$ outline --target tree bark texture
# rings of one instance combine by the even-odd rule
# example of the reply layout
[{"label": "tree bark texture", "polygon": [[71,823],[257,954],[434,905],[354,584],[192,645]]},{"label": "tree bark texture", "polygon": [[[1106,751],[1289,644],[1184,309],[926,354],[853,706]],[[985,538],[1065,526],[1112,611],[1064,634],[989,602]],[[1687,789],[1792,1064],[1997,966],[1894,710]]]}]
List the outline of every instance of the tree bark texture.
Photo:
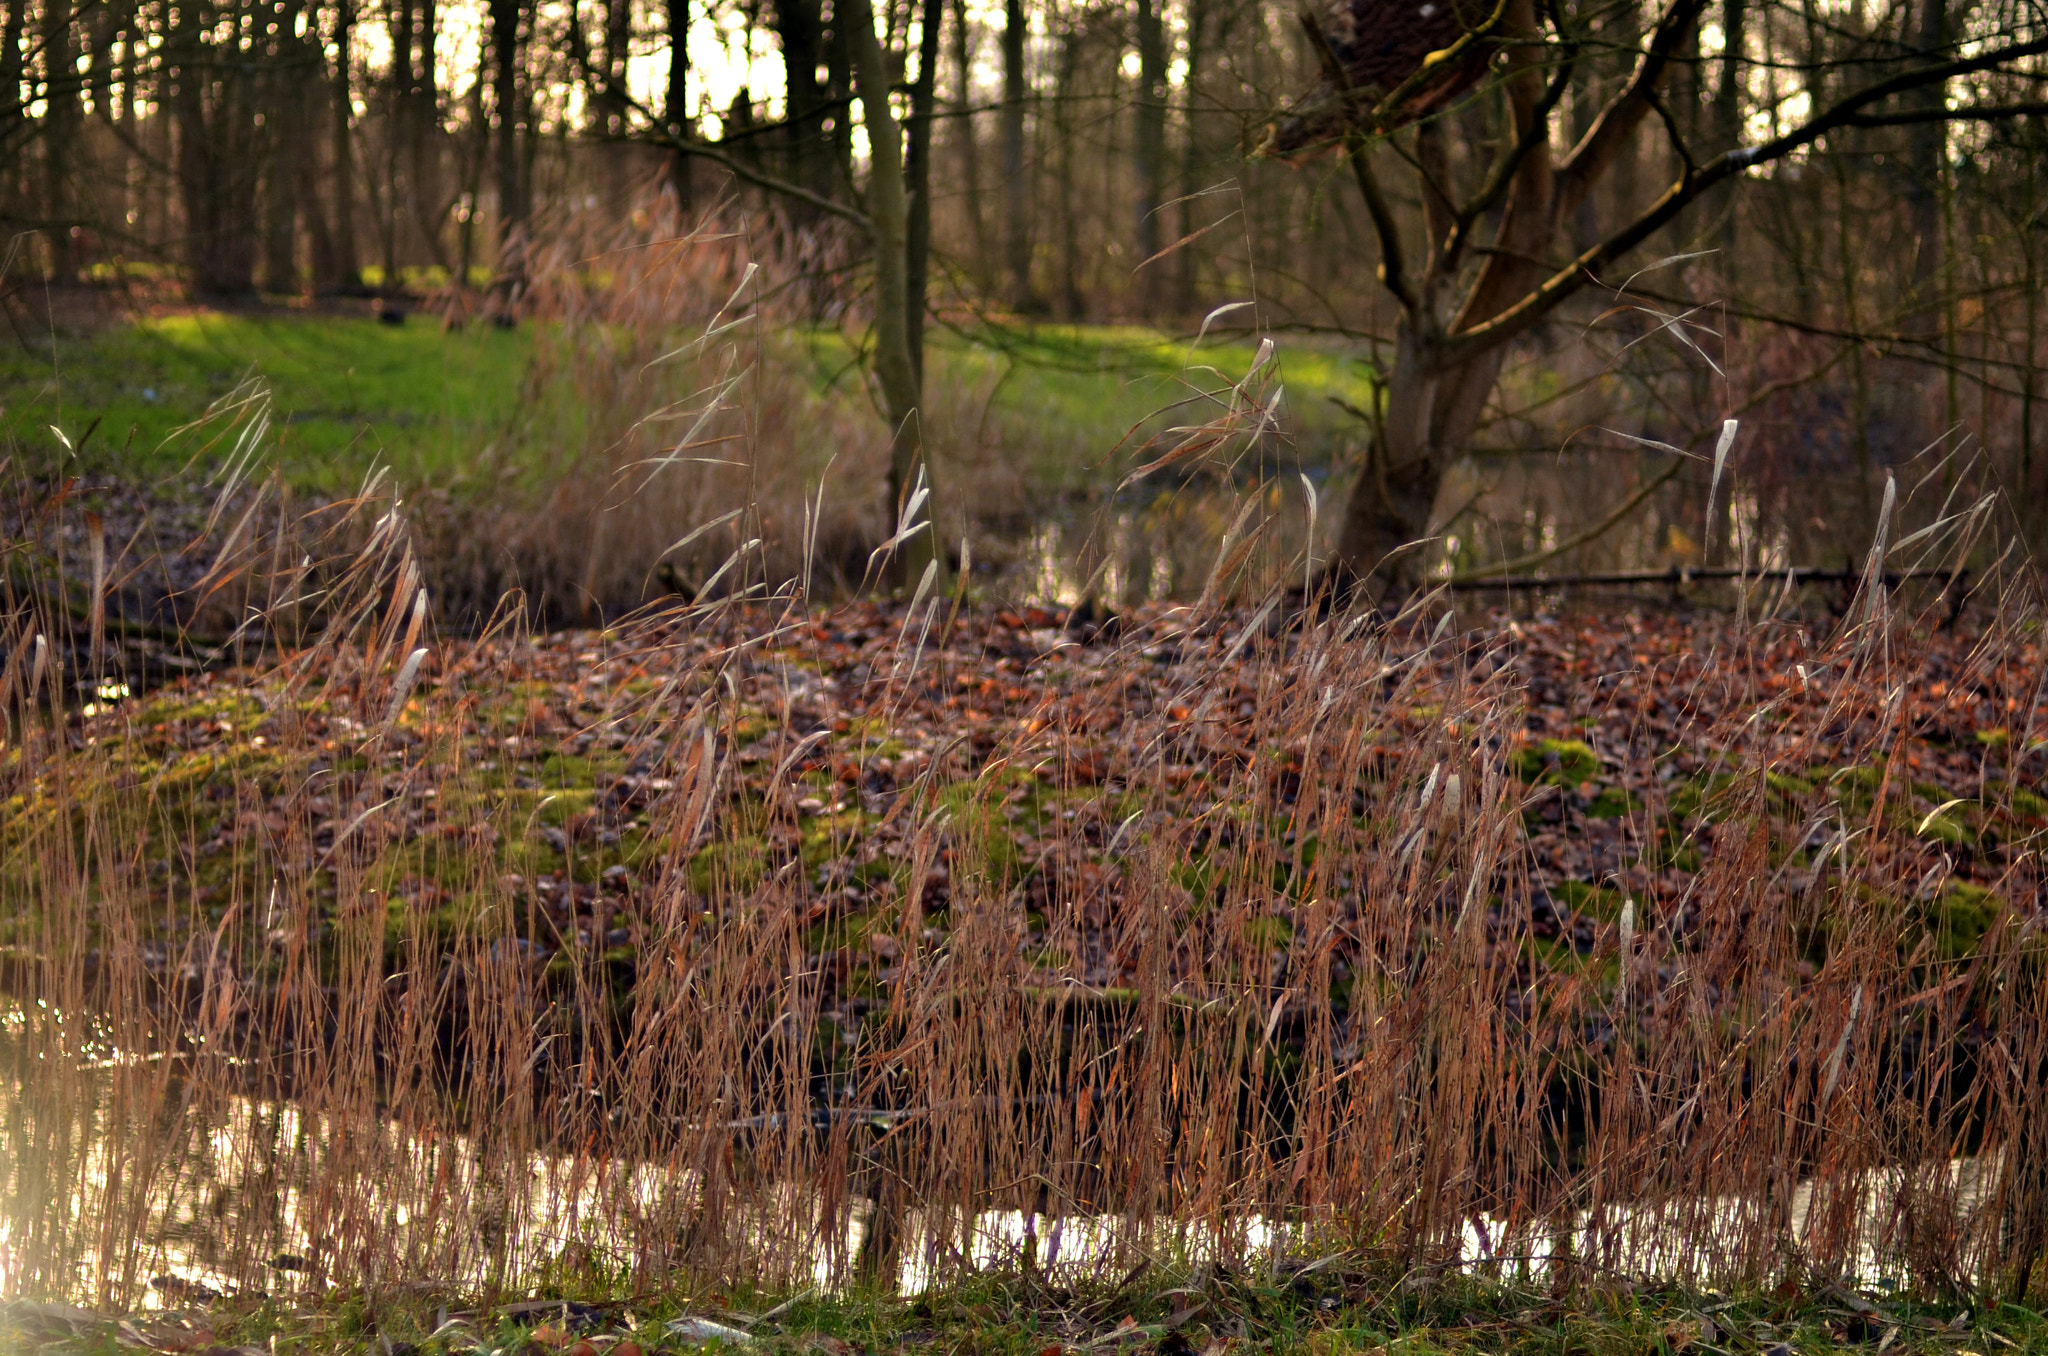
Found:
[{"label": "tree bark texture", "polygon": [[[690,21],[690,0],[665,0],[669,56],[663,112],[670,134],[679,145],[691,139],[692,127],[687,105],[689,68],[688,37]],[[679,208],[686,213],[693,207],[691,156],[677,148],[670,153],[668,169],[669,180]]]},{"label": "tree bark texture", "polygon": [[1021,312],[1036,312],[1040,307],[1032,288],[1032,187],[1026,159],[1026,120],[1028,89],[1026,62],[1029,22],[1022,0],[1005,0],[1005,23],[1002,36],[1004,86],[1000,128],[1002,161],[1005,256],[1012,304]]},{"label": "tree bark texture", "polygon": [[[1163,202],[1166,168],[1168,45],[1162,0],[1136,0],[1135,33],[1139,67],[1136,96],[1133,154],[1137,194],[1135,232],[1136,254],[1131,266],[1141,266],[1161,249],[1160,209]],[[1158,274],[1148,269],[1138,275],[1141,295],[1156,295],[1160,289],[1153,283]]]},{"label": "tree bark texture", "polygon": [[[1435,530],[1430,517],[1445,470],[1471,443],[1504,365],[1508,342],[1532,321],[1520,319],[1554,276],[1558,248],[1573,242],[1575,218],[1653,108],[1673,51],[1691,32],[1705,0],[1683,0],[1665,19],[1633,75],[1591,120],[1559,165],[1551,146],[1550,119],[1567,87],[1543,39],[1533,0],[1509,0],[1496,40],[1503,50],[1500,81],[1509,111],[1507,147],[1477,198],[1460,207],[1446,193],[1448,161],[1440,125],[1426,125],[1416,133],[1414,159],[1420,173],[1426,230],[1420,269],[1411,277],[1406,248],[1389,214],[1366,142],[1353,141],[1351,158],[1382,246],[1382,280],[1400,303],[1392,364],[1383,376],[1380,412],[1339,530],[1335,568],[1354,579],[1375,575],[1399,589],[1416,584],[1424,562],[1416,544]],[[1473,235],[1495,211],[1499,221],[1483,253],[1474,249]]]},{"label": "tree bark texture", "polygon": [[[909,243],[910,206],[905,181],[901,129],[890,104],[890,81],[886,58],[876,33],[870,0],[844,0],[844,31],[870,148],[867,206],[874,253],[874,373],[892,433],[889,490],[893,509],[902,512],[925,465],[918,364],[911,345]],[[932,530],[919,532],[897,552],[904,578],[915,579],[926,563],[936,558]],[[925,518],[933,517],[928,502]]]},{"label": "tree bark texture", "polygon": [[[520,66],[520,31],[523,15],[521,0],[489,0],[490,35],[494,75],[493,90],[496,122],[495,171],[501,251],[518,252],[529,215],[520,133],[522,114],[519,84]],[[500,261],[511,285],[516,285],[519,264],[516,257]]]}]

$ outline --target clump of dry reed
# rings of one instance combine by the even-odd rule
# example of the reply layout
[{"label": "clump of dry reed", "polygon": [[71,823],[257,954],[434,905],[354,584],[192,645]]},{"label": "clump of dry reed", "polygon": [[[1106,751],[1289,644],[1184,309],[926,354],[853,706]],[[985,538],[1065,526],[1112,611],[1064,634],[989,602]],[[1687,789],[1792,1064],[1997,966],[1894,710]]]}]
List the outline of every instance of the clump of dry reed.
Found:
[{"label": "clump of dry reed", "polygon": [[[793,255],[809,248],[808,238],[754,223],[737,209],[686,219],[669,196],[655,195],[625,219],[572,218],[531,248],[518,314],[536,335],[517,414],[469,475],[409,515],[442,607],[487,617],[505,592],[517,589],[538,615],[585,622],[630,611],[653,597],[703,587],[738,543],[759,544],[724,587],[796,577],[800,542],[810,540],[825,583],[857,583],[864,558],[889,531],[882,494],[869,492],[887,466],[888,435],[854,380],[831,385],[829,361],[810,351],[801,322],[814,308]],[[815,499],[819,520],[804,526]],[[835,491],[816,500],[821,480]]]},{"label": "clump of dry reed", "polygon": [[[1759,627],[1718,672],[1756,686],[1729,714],[1679,727],[1719,768],[1685,893],[1632,899],[1576,950],[1540,934],[1517,761],[1525,715],[1508,637],[1459,633],[1433,598],[1398,615],[1287,613],[1298,573],[1242,605],[1231,588],[1250,556],[1233,540],[1201,600],[1135,629],[1091,664],[1104,680],[1062,708],[893,771],[871,811],[807,831],[797,785],[829,735],[804,714],[833,620],[742,545],[715,567],[752,583],[571,640],[608,678],[572,709],[522,687],[535,642],[508,624],[473,641],[441,638],[401,507],[370,487],[335,555],[262,575],[297,639],[254,672],[191,694],[220,738],[196,761],[131,757],[149,707],[130,702],[89,716],[68,702],[81,649],[55,644],[66,615],[17,592],[0,613],[0,888],[5,890],[9,1149],[0,1194],[6,1288],[131,1304],[162,1273],[257,1289],[293,1283],[652,1286],[690,1275],[781,1286],[948,1274],[987,1263],[1116,1271],[1141,1257],[1240,1264],[1266,1250],[1313,1250],[1401,1273],[1460,1265],[1575,1284],[1646,1274],[1706,1283],[1804,1273],[2025,1292],[2048,1244],[2047,993],[2038,846],[2013,848],[1978,937],[1928,923],[1944,883],[1942,841],[1899,821],[1901,692],[1934,676],[1881,571],[1902,548],[1966,547],[1982,516],[1949,515],[1915,540],[1878,544],[1857,606],[1790,685],[1761,682],[1774,632]],[[533,827],[461,732],[510,698],[518,737],[572,750],[576,730],[639,751],[653,854],[632,894],[593,892],[562,921],[495,852]],[[1966,666],[1939,679],[1971,701],[2016,702],[1977,806],[2011,809],[2040,741],[2039,595],[2020,577],[1989,603]],[[956,600],[920,591],[863,659],[876,740],[850,753],[853,784],[868,786],[893,716],[932,696],[959,666]],[[1792,837],[1763,813],[1783,777],[1821,764],[1876,770],[1869,796],[1824,798]],[[823,521],[814,506],[779,545],[807,568]],[[1773,735],[1794,700],[1822,704],[1802,743]],[[1106,766],[1073,754],[1077,738],[1114,729]],[[226,856],[223,890],[193,889],[201,858]],[[1684,695],[1645,690],[1640,711],[1667,720]],[[387,892],[396,857],[433,895]],[[1637,810],[1645,853],[1660,849],[1655,802]],[[835,865],[871,847],[857,881]]]}]

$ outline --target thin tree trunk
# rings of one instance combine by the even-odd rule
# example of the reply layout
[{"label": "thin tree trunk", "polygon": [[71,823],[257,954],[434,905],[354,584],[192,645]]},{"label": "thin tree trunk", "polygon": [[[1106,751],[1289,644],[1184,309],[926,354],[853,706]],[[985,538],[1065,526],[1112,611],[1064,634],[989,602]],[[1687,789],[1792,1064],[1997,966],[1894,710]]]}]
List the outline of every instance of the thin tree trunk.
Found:
[{"label": "thin tree trunk", "polygon": [[912,91],[910,123],[906,129],[905,171],[909,213],[906,228],[906,312],[907,342],[921,393],[924,372],[924,323],[926,318],[932,211],[931,163],[935,139],[933,123],[946,0],[923,0],[918,76]]},{"label": "thin tree trunk", "polygon": [[519,255],[528,218],[519,133],[520,113],[519,87],[521,0],[489,0],[493,70],[494,114],[497,126],[495,169],[502,282],[509,289],[516,288],[524,275]]},{"label": "thin tree trunk", "polygon": [[1085,318],[1085,300],[1080,289],[1078,212],[1075,197],[1077,171],[1075,138],[1071,114],[1078,78],[1083,36],[1071,29],[1061,36],[1059,68],[1055,84],[1053,120],[1055,139],[1060,148],[1058,192],[1060,217],[1060,292],[1063,315],[1071,321]]},{"label": "thin tree trunk", "polygon": [[[1724,51],[1714,101],[1714,134],[1718,144],[1713,150],[1726,150],[1742,143],[1742,109],[1741,66],[1746,34],[1746,0],[1723,0]],[[1738,184],[1731,182],[1720,192],[1721,201],[1713,206],[1720,216],[1718,247],[1722,251],[1718,262],[1725,282],[1733,280],[1736,270],[1735,252],[1739,233]]]},{"label": "thin tree trunk", "polygon": [[443,197],[440,152],[442,141],[438,99],[437,52],[438,14],[436,0],[420,0],[420,16],[418,73],[413,83],[411,116],[408,123],[410,200],[414,225],[433,265],[446,269],[448,259],[442,236],[447,213],[455,200]]},{"label": "thin tree trunk", "polygon": [[973,101],[971,35],[963,0],[953,0],[952,55],[957,84],[952,134],[957,175],[962,191],[963,211],[967,218],[975,275],[985,281],[992,273],[979,167],[977,130],[971,111]]},{"label": "thin tree trunk", "polygon": [[414,57],[417,28],[417,0],[386,0],[388,32],[392,53],[386,80],[388,89],[384,149],[384,210],[380,215],[383,262],[383,287],[387,292],[397,287],[400,275],[399,236],[402,218],[411,218],[410,200],[417,193],[406,164],[406,154],[414,139],[418,116]]},{"label": "thin tree trunk", "polygon": [[289,295],[298,293],[297,235],[300,175],[296,163],[301,156],[302,50],[294,35],[302,0],[284,0],[278,8],[278,31],[267,99],[264,193],[264,285],[270,291]]},{"label": "thin tree trunk", "polygon": [[[1210,53],[1211,13],[1215,0],[1188,0],[1186,12],[1187,36],[1187,70],[1183,89],[1187,106],[1184,118],[1182,155],[1179,179],[1180,199],[1176,223],[1180,241],[1187,241],[1198,228],[1197,215],[1200,204],[1191,196],[1202,188],[1203,143],[1195,110]],[[1197,252],[1191,248],[1180,248],[1173,266],[1175,307],[1185,315],[1197,308]]]},{"label": "thin tree trunk", "polygon": [[[1135,31],[1139,68],[1133,148],[1137,195],[1135,230],[1136,253],[1131,265],[1136,268],[1152,258],[1161,246],[1159,209],[1164,199],[1166,161],[1168,50],[1162,0],[1136,0]],[[1160,292],[1153,269],[1144,269],[1137,279],[1142,306]]]},{"label": "thin tree trunk", "polygon": [[626,130],[627,104],[619,92],[625,89],[632,23],[631,0],[605,0],[603,62],[607,81],[597,108],[602,120],[598,150],[601,159],[605,198],[610,209],[622,213],[626,210],[630,187],[625,149],[621,143]]},{"label": "thin tree trunk", "polygon": [[[874,249],[875,374],[892,432],[889,493],[895,510],[901,513],[922,471],[929,483],[921,421],[920,365],[911,348],[908,241],[910,207],[906,191],[901,130],[889,104],[890,80],[869,0],[843,0],[845,16],[843,28],[870,148],[867,204]],[[934,529],[918,533],[898,551],[902,577],[915,580],[926,564],[937,558]],[[935,521],[934,504],[928,502],[923,517]]]},{"label": "thin tree trunk", "polygon": [[[1907,322],[1910,331],[1931,336],[1942,329],[1941,276],[1944,252],[1942,193],[1947,124],[1932,120],[1912,128],[1909,135],[1909,172],[1906,201],[1915,250],[1912,283],[1915,304]],[[1949,42],[1949,18],[1945,0],[1921,0],[1911,47],[1917,60],[1930,63],[1940,60]],[[1906,102],[1918,111],[1939,109],[1946,101],[1945,85],[1934,84],[1913,92]]]},{"label": "thin tree trunk", "polygon": [[[21,96],[24,75],[23,42],[27,26],[28,0],[5,0],[4,19],[0,19],[0,175],[13,158],[13,149],[25,135],[26,107]],[[8,187],[4,178],[0,178],[0,190]]]},{"label": "thin tree trunk", "polygon": [[1004,180],[1003,201],[1006,261],[1013,305],[1021,312],[1031,313],[1041,309],[1031,286],[1031,259],[1032,191],[1026,160],[1026,103],[1028,88],[1025,60],[1029,28],[1023,0],[1005,0],[1005,23],[1002,39],[1004,90],[1000,129]]},{"label": "thin tree trunk", "polygon": [[463,176],[462,209],[459,219],[457,285],[466,291],[471,285],[471,276],[475,261],[475,241],[483,176],[490,144],[484,98],[487,75],[480,69],[473,80],[467,101],[472,145],[460,162]]},{"label": "thin tree trunk", "polygon": [[[669,40],[669,59],[663,113],[671,136],[679,145],[691,139],[692,125],[688,112],[687,95],[689,67],[688,42],[690,11],[689,0],[666,0],[666,17]],[[686,214],[693,206],[691,156],[679,148],[670,155],[668,173],[679,209]]]},{"label": "thin tree trunk", "polygon": [[76,260],[70,233],[72,212],[70,187],[80,103],[76,84],[71,9],[68,0],[43,0],[43,66],[45,74],[45,110],[42,134],[42,209],[49,281],[61,285],[76,281]]},{"label": "thin tree trunk", "polygon": [[353,115],[352,92],[352,31],[355,17],[354,0],[336,0],[335,46],[336,53],[331,91],[331,133],[334,272],[330,290],[348,294],[360,289],[360,268],[355,231],[355,191],[351,126]]},{"label": "thin tree trunk", "polygon": [[[817,71],[825,54],[827,36],[819,0],[776,0],[773,17],[783,57],[786,97],[786,126],[781,138],[787,160],[783,172],[790,181],[821,195],[830,195],[833,186],[822,134],[831,96],[818,79]],[[814,219],[815,209],[794,203],[790,210],[805,222]],[[835,8],[834,24],[844,27]]]},{"label": "thin tree trunk", "polygon": [[[172,113],[177,122],[177,168],[186,235],[186,256],[195,290],[204,295],[245,295],[253,290],[255,194],[258,164],[252,162],[246,127],[245,34],[249,26],[247,14],[230,8],[226,22],[195,7],[183,8],[169,44],[177,65]],[[209,104],[207,71],[223,71]],[[217,34],[215,44],[207,41],[210,31]]]}]

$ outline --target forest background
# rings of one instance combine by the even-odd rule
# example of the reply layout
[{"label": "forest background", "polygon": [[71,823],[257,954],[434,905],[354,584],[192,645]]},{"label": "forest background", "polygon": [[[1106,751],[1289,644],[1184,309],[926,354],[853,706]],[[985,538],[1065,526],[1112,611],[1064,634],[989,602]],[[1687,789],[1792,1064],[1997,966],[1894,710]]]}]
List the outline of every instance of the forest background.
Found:
[{"label": "forest background", "polygon": [[[978,534],[986,565],[1028,563],[1029,585],[1073,594],[1098,571],[1126,599],[1185,588],[1235,510],[1134,490],[1123,475],[1175,443],[1148,414],[1221,387],[1184,374],[1209,362],[1243,377],[1258,336],[1277,336],[1288,395],[1268,435],[1173,468],[1169,490],[1270,480],[1323,501],[1324,555],[1362,570],[1382,554],[1336,512],[1376,446],[1401,447],[1400,351],[1418,322],[1382,269],[1388,239],[1441,245],[1428,198],[1507,159],[1531,116],[1558,163],[1598,125],[1612,143],[1542,249],[1573,293],[1514,334],[1492,380],[1437,398],[1473,411],[1423,456],[1431,476],[1386,492],[1397,536],[1433,538],[1406,581],[1535,561],[1552,571],[1753,565],[1840,567],[1859,559],[1889,471],[1936,446],[1970,449],[1942,475],[2001,493],[2021,537],[2036,541],[2047,496],[2039,423],[2043,135],[2034,21],[2023,5],[1596,4],[1544,14],[1538,63],[1556,87],[1539,102],[1513,92],[1512,55],[1477,90],[1332,154],[1278,155],[1274,124],[1331,65],[1287,6],[1227,0],[1118,4],[889,4],[873,17],[897,157],[878,175],[851,23],[826,0],[645,4],[312,0],[194,5],[7,1],[0,55],[0,215],[8,223],[9,435],[47,448],[52,425],[136,472],[164,436],[254,371],[277,385],[298,481],[332,495],[380,455],[417,486],[554,482],[512,516],[603,513],[617,504],[617,468],[666,450],[637,419],[684,392],[616,386],[625,363],[549,344],[595,316],[647,336],[691,313],[675,296],[623,314],[617,252],[697,234],[743,239],[691,251],[696,292],[707,298],[762,263],[737,309],[772,321],[778,352],[757,354],[746,381],[784,380],[790,427],[751,430],[747,487],[694,482],[616,563],[571,565],[512,543],[453,587],[484,609],[513,577],[569,612],[637,603],[660,555],[685,527],[762,496],[762,466],[814,476],[829,445],[848,491],[834,556],[849,576],[896,519],[871,442],[882,428],[896,508],[929,441],[949,558]],[[552,316],[537,342],[362,335],[362,325],[204,328],[204,311],[360,320],[376,296],[388,321],[424,302],[449,323]],[[1566,260],[1735,152],[1736,169],[1576,274]],[[1700,523],[1721,421],[1740,416],[1742,490]],[[65,355],[67,320],[144,317],[149,343],[100,338]],[[898,245],[876,250],[877,182],[904,185]],[[1518,246],[1500,234],[1521,186],[1476,206],[1497,256]],[[607,503],[567,507],[561,492],[611,463]],[[1377,212],[1356,185],[1386,182]],[[1195,543],[1177,580],[1172,543]]]}]

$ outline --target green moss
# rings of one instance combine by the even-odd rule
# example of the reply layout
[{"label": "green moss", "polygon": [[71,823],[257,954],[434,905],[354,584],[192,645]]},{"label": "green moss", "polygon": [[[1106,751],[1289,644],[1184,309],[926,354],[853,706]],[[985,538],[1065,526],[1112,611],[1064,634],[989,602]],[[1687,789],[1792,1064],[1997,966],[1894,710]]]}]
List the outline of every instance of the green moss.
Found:
[{"label": "green moss", "polygon": [[1967,882],[1953,881],[1923,911],[1923,922],[1936,941],[1937,952],[1944,961],[1956,961],[1974,955],[2006,904],[2001,898],[1987,889]]},{"label": "green moss", "polygon": [[711,895],[721,889],[742,892],[754,890],[765,876],[768,864],[768,845],[762,838],[743,836],[715,842],[702,849],[690,861],[689,872],[692,888],[700,895]]},{"label": "green moss", "polygon": [[1617,920],[1627,897],[1622,892],[1580,881],[1565,881],[1551,888],[1550,892],[1552,899],[1578,913],[1583,913],[1607,921]]},{"label": "green moss", "polygon": [[1512,756],[1511,765],[1515,776],[1529,783],[1575,786],[1598,777],[1602,769],[1601,760],[1588,744],[1577,740],[1543,739],[1524,746]]},{"label": "green moss", "polygon": [[1265,916],[1249,920],[1244,926],[1244,937],[1256,949],[1262,951],[1274,951],[1287,949],[1293,937],[1293,926],[1287,919],[1275,916]]},{"label": "green moss", "polygon": [[1613,820],[1626,817],[1638,808],[1638,803],[1622,788],[1607,786],[1601,788],[1586,808],[1589,816],[1596,819]]},{"label": "green moss", "polygon": [[2022,788],[2015,787],[2011,792],[2011,807],[2016,814],[2033,819],[2048,819],[2048,799]]}]

